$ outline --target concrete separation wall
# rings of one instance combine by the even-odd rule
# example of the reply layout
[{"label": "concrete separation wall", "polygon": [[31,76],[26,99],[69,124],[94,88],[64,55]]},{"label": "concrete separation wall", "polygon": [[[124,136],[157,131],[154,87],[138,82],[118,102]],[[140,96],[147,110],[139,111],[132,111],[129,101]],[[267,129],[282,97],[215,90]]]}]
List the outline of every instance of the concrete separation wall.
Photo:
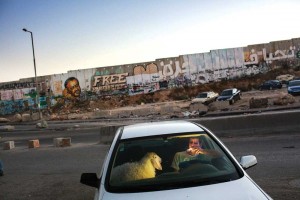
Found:
[{"label": "concrete separation wall", "polygon": [[265,113],[245,115],[235,116],[229,116],[223,117],[193,120],[193,121],[201,124],[205,126],[212,131],[218,136],[232,136],[236,135],[243,136],[268,134],[289,133],[300,133],[300,123],[299,125],[300,111],[290,111],[292,112],[276,113]]},{"label": "concrete separation wall", "polygon": [[[181,55],[173,57],[161,58],[152,61],[112,66],[105,66],[87,69],[77,69],[69,71],[66,73],[41,76],[37,77],[37,86],[33,77],[16,81],[0,83],[0,115],[7,115],[15,113],[21,113],[28,110],[32,111],[36,111],[38,101],[41,109],[55,108],[69,101],[75,101],[95,100],[109,96],[116,95],[125,95],[150,94],[160,90],[183,87],[187,87],[225,80],[233,80],[245,77],[250,77],[259,74],[266,73],[272,70],[283,67],[291,69],[299,67],[300,61],[300,38],[294,38],[289,40],[284,40],[233,48],[217,49],[207,52]],[[73,83],[75,87],[71,89],[69,83]],[[40,91],[37,102],[37,91]]]},{"label": "concrete separation wall", "polygon": [[[246,136],[254,136],[270,134],[291,134],[300,133],[300,125],[299,121],[300,117],[300,111],[289,111],[291,112],[277,113],[265,113],[246,115],[242,115],[219,117],[210,118],[190,119],[185,120],[198,123],[204,126],[210,130],[219,137]],[[111,143],[114,137],[116,131],[121,125],[119,126],[109,126],[100,128],[100,143],[106,144]]]},{"label": "concrete separation wall", "polygon": [[101,127],[100,130],[100,140],[99,142],[103,144],[110,144],[112,141],[118,128],[122,126],[107,126],[105,127]]}]

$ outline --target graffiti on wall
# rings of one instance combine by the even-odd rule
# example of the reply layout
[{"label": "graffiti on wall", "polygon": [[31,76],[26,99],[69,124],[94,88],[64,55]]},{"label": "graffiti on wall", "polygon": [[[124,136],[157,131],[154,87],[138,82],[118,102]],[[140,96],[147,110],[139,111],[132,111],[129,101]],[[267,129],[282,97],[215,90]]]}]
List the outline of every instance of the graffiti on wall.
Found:
[{"label": "graffiti on wall", "polygon": [[[209,52],[183,55],[176,57],[158,59],[152,62],[115,66],[69,71],[68,73],[51,75],[52,76],[39,77],[38,87],[38,91],[48,91],[51,86],[51,92],[46,93],[40,97],[40,104],[42,108],[49,106],[49,100],[62,97],[65,100],[82,100],[82,95],[91,98],[108,95],[123,94],[127,94],[131,95],[151,93],[160,90],[168,88],[198,85],[216,81],[233,79],[265,73],[275,68],[285,66],[290,67],[300,65],[300,38],[295,38],[290,40],[279,41],[262,44],[251,45],[243,47],[213,50]],[[23,82],[0,83],[0,97],[1,107],[0,114],[14,112],[24,109],[32,108],[36,109],[36,93],[35,84],[28,79],[21,80]]]},{"label": "graffiti on wall", "polygon": [[13,89],[20,89],[24,88],[35,87],[35,83],[31,82],[19,82],[21,83],[16,82],[14,83],[10,83],[2,84],[0,85],[0,89],[4,90]]},{"label": "graffiti on wall", "polygon": [[80,85],[78,79],[74,77],[70,77],[65,81],[64,86],[65,88],[62,93],[63,93],[63,97],[68,100],[78,100],[80,98],[81,90]]},{"label": "graffiti on wall", "polygon": [[94,76],[94,82],[92,83],[93,91],[106,91],[119,90],[123,89],[126,84],[126,78],[128,75],[128,73],[123,73],[119,74],[106,75],[98,76]]},{"label": "graffiti on wall", "polygon": [[57,95],[62,95],[63,92],[62,87],[62,81],[61,80],[59,81],[54,81],[53,84],[53,91],[54,95],[59,96]]},{"label": "graffiti on wall", "polygon": [[1,90],[0,93],[1,100],[4,101],[17,100],[31,98],[35,98],[37,94],[37,93],[35,88],[23,88],[25,89],[21,89],[5,90]]},{"label": "graffiti on wall", "polygon": [[274,52],[267,52],[266,48],[264,48],[260,50],[251,49],[251,51],[245,51],[244,54],[244,64],[247,65],[257,65],[262,62],[267,62],[265,63],[270,64],[274,62],[279,60],[295,58],[295,51],[296,47],[294,46],[290,46],[289,49],[278,49]]},{"label": "graffiti on wall", "polygon": [[158,69],[157,65],[153,63],[145,63],[147,64],[133,66],[132,71],[132,76],[130,76],[126,77],[126,81],[128,88],[128,94],[131,95],[146,93],[150,93],[155,91],[159,89],[159,83],[158,85],[159,80]]},{"label": "graffiti on wall", "polygon": [[15,101],[0,101],[0,113],[4,115],[5,115],[17,112],[24,110],[24,105],[22,100],[17,100]]},{"label": "graffiti on wall", "polygon": [[[26,111],[27,110],[36,110],[37,108],[36,97],[37,93],[35,88],[23,88],[25,89],[5,90],[1,90],[0,93],[1,98],[0,103],[0,114],[4,115],[9,114]],[[51,97],[47,97],[43,96],[45,97],[39,97],[40,108],[44,109],[44,108],[48,108],[49,104],[46,99]]]}]

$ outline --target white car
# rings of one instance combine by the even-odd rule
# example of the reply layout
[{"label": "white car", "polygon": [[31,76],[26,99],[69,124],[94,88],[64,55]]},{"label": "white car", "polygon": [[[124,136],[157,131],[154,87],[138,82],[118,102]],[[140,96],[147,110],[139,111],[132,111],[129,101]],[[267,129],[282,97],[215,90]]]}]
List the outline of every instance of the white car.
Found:
[{"label": "white car", "polygon": [[[166,121],[164,122],[151,122],[125,126],[118,129],[116,133],[101,170],[97,169],[100,174],[99,178],[95,173],[82,173],[80,182],[96,188],[95,200],[130,200],[134,199],[139,200],[147,200],[160,199],[171,200],[196,199],[218,200],[223,199],[237,200],[238,199],[271,199],[249,176],[244,170],[255,165],[257,161],[254,155],[243,156],[239,163],[235,158],[218,138],[206,128],[201,125],[195,123],[184,121]],[[191,151],[189,147],[190,138],[200,138],[201,148],[198,153],[186,159],[182,159],[178,166],[179,169],[175,170],[171,167],[174,163],[173,159],[178,152],[186,153]]]},{"label": "white car", "polygon": [[202,92],[197,95],[193,100],[192,98],[192,103],[196,103],[199,102],[205,104],[211,103],[212,102],[216,100],[219,95],[219,94],[212,91],[207,91],[209,92]]}]

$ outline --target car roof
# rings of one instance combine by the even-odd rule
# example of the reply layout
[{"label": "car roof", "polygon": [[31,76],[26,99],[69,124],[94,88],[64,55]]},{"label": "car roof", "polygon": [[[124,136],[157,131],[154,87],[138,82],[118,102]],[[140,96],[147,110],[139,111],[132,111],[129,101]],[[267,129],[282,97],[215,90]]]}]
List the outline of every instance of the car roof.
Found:
[{"label": "car roof", "polygon": [[265,82],[270,82],[268,81],[273,82],[281,82],[278,80],[269,80]]},{"label": "car roof", "polygon": [[239,89],[235,88],[227,88],[229,89],[225,89],[221,92],[232,90],[233,91],[237,91]]},{"label": "car roof", "polygon": [[195,124],[187,121],[183,121],[176,120],[172,121],[151,122],[143,123],[139,123],[137,124],[124,126],[122,134],[121,139],[126,139],[140,137],[149,136],[162,135],[175,133],[194,132],[199,132],[203,131],[203,129]]},{"label": "car roof", "polygon": [[300,80],[293,80],[289,81],[289,83],[293,83],[296,82],[296,83],[300,82]]}]

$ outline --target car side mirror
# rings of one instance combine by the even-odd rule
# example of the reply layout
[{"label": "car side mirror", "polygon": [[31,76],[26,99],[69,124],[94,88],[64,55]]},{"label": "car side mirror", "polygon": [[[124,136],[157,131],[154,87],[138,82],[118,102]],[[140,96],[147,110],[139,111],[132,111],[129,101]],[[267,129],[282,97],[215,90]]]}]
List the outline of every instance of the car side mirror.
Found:
[{"label": "car side mirror", "polygon": [[87,185],[92,187],[99,188],[100,184],[100,179],[98,178],[96,173],[82,173],[81,176],[80,183]]},{"label": "car side mirror", "polygon": [[240,165],[245,169],[247,169],[257,164],[257,160],[255,156],[253,155],[247,155],[249,156],[245,156],[241,157],[240,161]]}]

